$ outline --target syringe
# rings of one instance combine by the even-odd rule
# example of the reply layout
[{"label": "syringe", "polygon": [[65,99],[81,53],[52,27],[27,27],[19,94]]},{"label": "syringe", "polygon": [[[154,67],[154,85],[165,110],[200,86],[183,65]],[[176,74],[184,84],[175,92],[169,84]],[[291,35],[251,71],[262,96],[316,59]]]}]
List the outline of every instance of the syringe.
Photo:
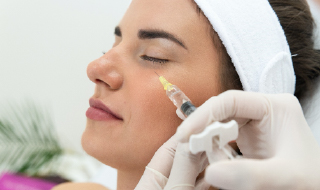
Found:
[{"label": "syringe", "polygon": [[196,108],[191,102],[189,98],[175,85],[173,85],[166,80],[163,76],[159,76],[159,79],[163,86],[166,91],[166,93],[169,98],[178,109],[180,109],[181,113],[182,113],[187,117],[193,112],[197,109]]},{"label": "syringe", "polygon": [[[220,123],[216,122],[211,125],[201,134],[194,136],[193,140],[195,149],[190,144],[190,148],[195,150],[192,152],[196,152],[202,149],[201,145],[197,145],[196,138],[203,138],[201,143],[199,144],[203,144],[204,141],[212,142],[213,145],[212,148],[205,148],[210,163],[220,160],[228,158],[233,159],[239,155],[227,144],[222,147],[219,144],[218,137],[214,137],[212,140],[204,139],[205,138],[210,138],[210,135],[215,133],[217,131],[216,129],[225,124]],[[166,93],[169,98],[178,109],[183,113],[185,117],[187,117],[196,110],[196,107],[192,104],[190,100],[177,86],[170,83],[162,76],[160,76],[157,74],[161,83],[166,91]],[[234,121],[228,123],[231,128],[235,129],[235,124],[237,128],[237,123]],[[232,130],[229,136],[237,136],[237,131]],[[226,129],[222,129],[223,131],[227,131],[228,126]],[[220,147],[221,151],[218,151]],[[203,145],[206,146],[208,145]]]}]

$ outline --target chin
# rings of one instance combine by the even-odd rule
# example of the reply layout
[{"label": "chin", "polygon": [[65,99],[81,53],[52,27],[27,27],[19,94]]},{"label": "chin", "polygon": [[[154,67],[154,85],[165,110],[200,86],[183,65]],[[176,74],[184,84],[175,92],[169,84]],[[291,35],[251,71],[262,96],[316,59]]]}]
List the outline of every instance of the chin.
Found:
[{"label": "chin", "polygon": [[147,154],[145,148],[142,155],[140,151],[134,151],[138,147],[134,147],[134,144],[130,143],[125,144],[121,144],[109,142],[106,141],[106,139],[99,139],[96,135],[92,134],[90,130],[86,129],[82,135],[81,142],[83,148],[85,152],[89,155],[93,157],[102,163],[116,169],[121,170],[144,170],[145,166],[148,164],[154,153]]}]

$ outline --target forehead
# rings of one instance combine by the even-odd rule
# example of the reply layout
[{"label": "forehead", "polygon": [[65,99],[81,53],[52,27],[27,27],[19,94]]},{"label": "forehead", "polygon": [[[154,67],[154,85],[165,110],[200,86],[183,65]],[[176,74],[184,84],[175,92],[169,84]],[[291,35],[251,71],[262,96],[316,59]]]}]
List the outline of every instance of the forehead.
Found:
[{"label": "forehead", "polygon": [[211,27],[210,25],[203,15],[198,12],[196,4],[191,0],[133,0],[131,4],[119,25],[123,31],[127,30],[142,29],[159,29],[174,33],[176,35],[182,38],[186,38],[190,37],[195,38],[194,34],[195,35],[200,36],[209,37],[209,30]]},{"label": "forehead", "polygon": [[[151,16],[149,15],[157,15],[156,18],[157,17],[161,15],[162,17],[178,19],[177,18],[193,17],[191,15],[196,13],[196,5],[193,0],[132,0],[132,2],[129,9],[132,10],[139,10],[141,14],[140,13],[141,17],[144,14]],[[156,17],[149,17],[151,18],[149,19],[153,19]]]}]

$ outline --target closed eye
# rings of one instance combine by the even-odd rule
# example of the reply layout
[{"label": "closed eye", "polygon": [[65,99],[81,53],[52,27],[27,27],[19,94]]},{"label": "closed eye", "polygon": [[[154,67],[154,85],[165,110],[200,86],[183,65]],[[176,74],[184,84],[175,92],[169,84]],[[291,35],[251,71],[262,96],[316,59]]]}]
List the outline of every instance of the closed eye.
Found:
[{"label": "closed eye", "polygon": [[168,62],[170,61],[167,59],[162,59],[146,56],[148,55],[143,55],[142,54],[141,59],[155,63],[164,64]]}]

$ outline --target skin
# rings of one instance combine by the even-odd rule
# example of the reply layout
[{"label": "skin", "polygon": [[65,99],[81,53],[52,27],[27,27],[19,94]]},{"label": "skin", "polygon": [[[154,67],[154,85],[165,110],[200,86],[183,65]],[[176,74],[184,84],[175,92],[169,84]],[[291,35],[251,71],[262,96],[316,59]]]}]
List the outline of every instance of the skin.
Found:
[{"label": "skin", "polygon": [[[211,39],[209,31],[211,27],[205,17],[197,12],[193,1],[179,0],[133,0],[122,20],[118,25],[121,31],[121,36],[116,35],[114,45],[108,52],[88,65],[87,74],[89,78],[96,86],[92,98],[100,100],[123,119],[122,121],[98,121],[87,118],[87,125],[82,137],[82,146],[86,152],[100,161],[118,170],[118,189],[134,189],[142,175],[146,166],[158,148],[173,135],[182,121],[175,113],[176,108],[168,98],[155,72],[163,76],[170,82],[178,86],[192,101],[197,107],[211,97],[220,93],[219,60],[218,52]],[[162,38],[148,39],[139,39],[138,34],[140,30],[156,30],[167,31],[181,41],[185,47],[183,47],[174,41]],[[164,63],[142,59],[144,55],[155,58],[169,60]]]},{"label": "skin", "polygon": [[101,185],[92,183],[65,183],[63,184],[55,186],[53,189],[50,190],[110,190],[106,188]]}]

